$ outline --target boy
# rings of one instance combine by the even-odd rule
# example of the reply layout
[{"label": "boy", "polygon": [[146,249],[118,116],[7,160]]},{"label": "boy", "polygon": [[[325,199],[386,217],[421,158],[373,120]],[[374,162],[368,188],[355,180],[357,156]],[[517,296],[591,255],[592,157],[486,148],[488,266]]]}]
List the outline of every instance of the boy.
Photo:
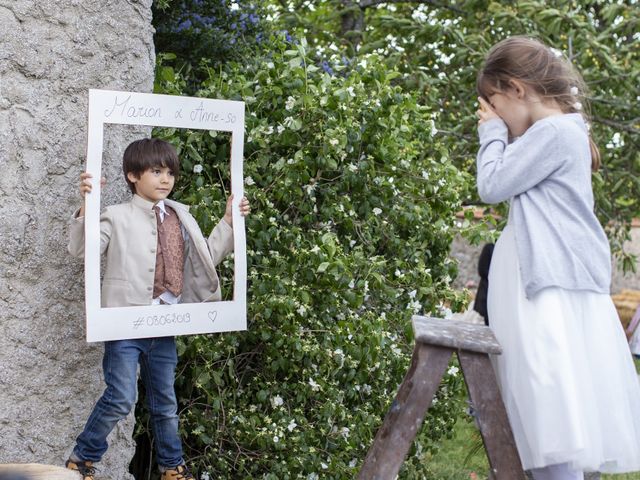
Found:
[{"label": "boy", "polygon": [[[102,307],[115,307],[158,304],[190,303],[222,300],[215,266],[233,249],[231,195],[227,201],[225,214],[206,242],[197,224],[185,205],[167,199],[179,170],[179,160],[173,145],[158,139],[143,139],[131,143],[123,154],[123,171],[133,196],[130,202],[107,207],[100,218],[101,253],[106,255],[106,265],[102,288]],[[108,446],[106,438],[118,421],[127,416],[136,401],[137,368],[140,363],[140,375],[145,384],[155,440],[156,452],[162,480],[186,480],[194,478],[187,468],[182,457],[182,445],[178,433],[177,402],[174,389],[174,374],[177,362],[177,356],[174,337],[163,337],[112,341],[105,342],[103,367],[106,389],[94,408],[66,464],[67,468],[79,471],[84,480],[93,480],[95,473],[94,463],[100,461]],[[76,213],[70,227],[69,253],[82,259],[84,253],[84,205]],[[81,197],[91,192],[91,174],[82,173],[80,187]],[[247,216],[250,210],[247,199],[243,198],[240,204],[240,215]]]}]

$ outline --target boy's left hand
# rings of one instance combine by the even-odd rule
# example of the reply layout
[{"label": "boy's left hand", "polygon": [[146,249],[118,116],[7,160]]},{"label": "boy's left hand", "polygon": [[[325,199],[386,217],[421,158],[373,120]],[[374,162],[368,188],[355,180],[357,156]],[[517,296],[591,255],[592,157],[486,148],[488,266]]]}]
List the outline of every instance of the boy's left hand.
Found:
[{"label": "boy's left hand", "polygon": [[[232,205],[233,198],[233,194],[227,198],[225,216],[224,214],[223,220],[231,226],[233,226]],[[250,205],[248,199],[245,197],[243,197],[239,205],[240,214],[245,218],[250,212]]]}]

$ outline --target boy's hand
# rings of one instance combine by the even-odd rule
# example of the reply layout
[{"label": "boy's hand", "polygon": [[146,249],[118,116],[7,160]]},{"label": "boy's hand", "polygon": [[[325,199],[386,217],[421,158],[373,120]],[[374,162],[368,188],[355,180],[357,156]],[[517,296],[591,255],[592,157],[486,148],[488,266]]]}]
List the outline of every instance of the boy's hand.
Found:
[{"label": "boy's hand", "polygon": [[[80,174],[80,186],[79,188],[81,197],[84,199],[87,193],[90,193],[92,190],[92,185],[91,180],[92,176],[89,172],[84,172]],[[84,202],[78,214],[79,218],[80,217],[84,216]],[[101,180],[101,185],[103,188],[106,183],[106,178],[102,177]]]},{"label": "boy's hand", "polygon": [[476,113],[479,118],[478,125],[495,118],[500,118],[498,114],[494,111],[490,104],[482,97],[478,97],[478,99],[480,106]]},{"label": "boy's hand", "polygon": [[[233,194],[228,197],[226,205],[226,209],[225,214],[223,218],[224,221],[231,226],[233,226],[232,213],[232,206]],[[240,214],[245,218],[250,212],[250,205],[248,199],[245,197],[243,197],[239,205]]]}]

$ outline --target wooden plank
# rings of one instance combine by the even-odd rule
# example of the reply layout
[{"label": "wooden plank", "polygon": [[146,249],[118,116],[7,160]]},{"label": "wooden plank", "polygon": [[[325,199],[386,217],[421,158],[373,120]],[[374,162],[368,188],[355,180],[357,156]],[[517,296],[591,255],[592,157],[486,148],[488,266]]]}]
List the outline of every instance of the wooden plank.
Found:
[{"label": "wooden plank", "polygon": [[493,333],[489,327],[457,320],[440,319],[431,317],[413,316],[412,318],[413,326],[416,342],[442,346],[451,348],[483,353],[500,354],[502,350]]},{"label": "wooden plank", "polygon": [[6,476],[10,479],[15,477],[16,479],[41,480],[79,480],[81,477],[79,473],[62,467],[40,464],[0,464],[0,475]]},{"label": "wooden plank", "polygon": [[477,413],[477,419],[494,480],[526,480],[525,476],[504,405],[500,395],[494,371],[488,355],[463,350],[458,352],[461,367],[468,389],[470,399],[474,409]]},{"label": "wooden plank", "polygon": [[438,388],[441,379],[448,365],[453,350],[447,348],[422,344],[416,344],[412,358],[412,363],[384,420],[365,459],[358,476],[358,480],[394,480],[396,477],[418,431],[421,427],[426,413]]}]

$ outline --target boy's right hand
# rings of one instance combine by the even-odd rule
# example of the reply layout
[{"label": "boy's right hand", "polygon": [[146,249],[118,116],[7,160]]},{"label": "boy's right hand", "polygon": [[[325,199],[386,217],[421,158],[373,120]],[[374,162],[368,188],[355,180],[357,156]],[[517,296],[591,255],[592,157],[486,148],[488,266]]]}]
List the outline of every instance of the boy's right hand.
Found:
[{"label": "boy's right hand", "polygon": [[[81,197],[84,199],[87,193],[90,193],[92,190],[92,185],[91,180],[92,176],[89,172],[84,172],[80,174],[80,186],[79,188]],[[84,216],[84,202],[78,214],[78,218]],[[102,176],[101,181],[101,185],[103,188],[106,183],[106,178]]]},{"label": "boy's right hand", "polygon": [[[80,195],[84,198],[86,193],[90,193],[92,190],[92,185],[91,180],[92,176],[89,172],[84,172],[80,174]],[[106,178],[102,176],[101,181],[101,187],[104,187],[106,183]]]}]

